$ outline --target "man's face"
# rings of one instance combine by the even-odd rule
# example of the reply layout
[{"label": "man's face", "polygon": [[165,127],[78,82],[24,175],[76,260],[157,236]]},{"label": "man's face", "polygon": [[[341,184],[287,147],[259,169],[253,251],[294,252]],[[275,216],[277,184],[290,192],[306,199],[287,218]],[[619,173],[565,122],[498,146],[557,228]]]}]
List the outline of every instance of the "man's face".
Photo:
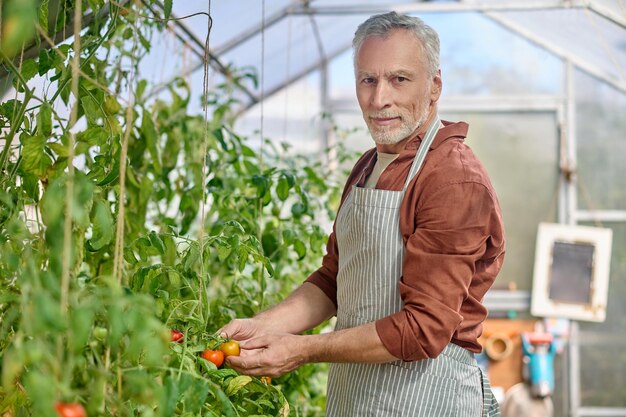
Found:
[{"label": "man's face", "polygon": [[428,75],[423,49],[419,41],[407,30],[395,29],[386,37],[372,36],[365,39],[357,53],[355,61],[356,85],[357,98],[366,123],[376,144],[395,144],[405,139],[421,127],[428,117],[432,102],[437,102],[441,89],[441,80],[439,73],[433,77]]}]

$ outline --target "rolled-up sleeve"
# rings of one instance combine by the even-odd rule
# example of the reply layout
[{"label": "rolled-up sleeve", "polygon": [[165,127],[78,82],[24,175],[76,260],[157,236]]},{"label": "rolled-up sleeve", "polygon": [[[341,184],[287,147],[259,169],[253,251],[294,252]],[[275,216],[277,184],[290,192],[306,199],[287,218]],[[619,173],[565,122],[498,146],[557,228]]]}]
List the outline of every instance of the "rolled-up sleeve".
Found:
[{"label": "rolled-up sleeve", "polygon": [[416,209],[416,229],[407,239],[402,275],[399,286],[404,306],[399,312],[376,321],[376,329],[383,344],[391,354],[405,361],[411,361],[436,357],[442,352],[463,320],[460,307],[468,297],[470,285],[475,285],[477,264],[485,257],[491,232],[501,222],[497,200],[488,187],[479,182],[464,181],[448,183],[441,186],[425,199]]}]

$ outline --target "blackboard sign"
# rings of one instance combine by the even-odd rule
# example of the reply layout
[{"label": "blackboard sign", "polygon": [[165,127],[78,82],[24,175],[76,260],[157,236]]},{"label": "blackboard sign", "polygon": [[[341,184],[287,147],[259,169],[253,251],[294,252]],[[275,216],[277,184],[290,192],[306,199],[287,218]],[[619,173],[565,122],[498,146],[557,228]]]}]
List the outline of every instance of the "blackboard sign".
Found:
[{"label": "blackboard sign", "polygon": [[586,243],[571,243],[559,241],[555,241],[553,247],[549,281],[549,298],[555,301],[577,303],[590,305],[591,303],[593,276],[593,264],[595,248],[592,244]]}]

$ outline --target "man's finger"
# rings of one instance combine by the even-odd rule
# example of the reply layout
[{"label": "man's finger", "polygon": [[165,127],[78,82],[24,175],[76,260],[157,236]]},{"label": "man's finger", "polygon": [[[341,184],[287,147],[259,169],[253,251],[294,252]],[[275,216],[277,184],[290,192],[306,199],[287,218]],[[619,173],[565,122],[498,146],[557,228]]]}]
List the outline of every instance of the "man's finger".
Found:
[{"label": "man's finger", "polygon": [[271,336],[260,336],[240,342],[240,347],[247,350],[258,349],[267,347],[271,341]]}]

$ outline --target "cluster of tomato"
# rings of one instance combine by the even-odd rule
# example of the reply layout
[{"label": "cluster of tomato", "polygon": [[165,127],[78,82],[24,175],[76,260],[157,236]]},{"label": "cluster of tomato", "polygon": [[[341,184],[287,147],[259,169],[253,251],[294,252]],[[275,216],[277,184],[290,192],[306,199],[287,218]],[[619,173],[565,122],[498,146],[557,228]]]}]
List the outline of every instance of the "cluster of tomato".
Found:
[{"label": "cluster of tomato", "polygon": [[[206,349],[201,353],[202,358],[213,363],[218,368],[222,365],[226,357],[231,356],[239,356],[240,352],[240,348],[238,342],[230,340],[220,344],[217,350]],[[60,417],[86,417],[87,415],[83,406],[77,403],[57,403],[55,406],[57,413]],[[180,331],[175,329],[171,329],[171,342],[184,343],[184,334]]]},{"label": "cluster of tomato", "polygon": [[[231,356],[239,356],[240,352],[240,348],[238,342],[230,340],[220,344],[217,349],[206,349],[202,352],[201,357],[206,360],[211,362],[218,368],[222,365],[226,357]],[[181,343],[184,341],[184,334],[178,330],[172,329],[171,332],[171,341]]]}]

